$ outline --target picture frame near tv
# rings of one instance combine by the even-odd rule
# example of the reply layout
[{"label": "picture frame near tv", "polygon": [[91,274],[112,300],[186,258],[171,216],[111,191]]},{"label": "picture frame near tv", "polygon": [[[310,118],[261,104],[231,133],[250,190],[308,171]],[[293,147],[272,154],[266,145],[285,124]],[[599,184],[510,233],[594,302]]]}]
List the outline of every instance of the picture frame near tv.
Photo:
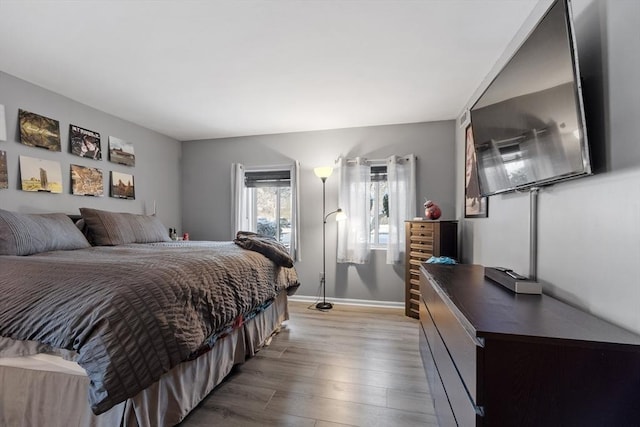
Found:
[{"label": "picture frame near tv", "polygon": [[523,42],[470,109],[471,127],[478,170],[478,178],[481,196],[486,196],[544,186],[571,179],[592,175],[590,151],[587,138],[578,60],[569,0],[555,0]]},{"label": "picture frame near tv", "polygon": [[484,218],[488,217],[488,197],[481,196],[478,178],[476,155],[474,145],[472,125],[467,125],[465,129],[465,201],[464,206],[465,218]]}]

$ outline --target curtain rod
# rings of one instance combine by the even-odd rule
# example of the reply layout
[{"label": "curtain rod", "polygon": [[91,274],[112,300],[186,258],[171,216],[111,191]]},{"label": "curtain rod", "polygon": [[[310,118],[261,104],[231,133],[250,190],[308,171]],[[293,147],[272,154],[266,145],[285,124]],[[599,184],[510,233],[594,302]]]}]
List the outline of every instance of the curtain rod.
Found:
[{"label": "curtain rod", "polygon": [[[369,162],[382,163],[386,163],[387,159],[374,159],[362,158],[364,161]],[[348,163],[355,163],[357,159],[353,158],[344,158],[345,162]],[[412,153],[408,155],[400,156],[399,157],[405,160],[408,160],[411,155],[412,157]],[[338,162],[340,158],[337,158],[334,163],[338,163]],[[414,155],[413,155],[416,161],[418,157]]]}]

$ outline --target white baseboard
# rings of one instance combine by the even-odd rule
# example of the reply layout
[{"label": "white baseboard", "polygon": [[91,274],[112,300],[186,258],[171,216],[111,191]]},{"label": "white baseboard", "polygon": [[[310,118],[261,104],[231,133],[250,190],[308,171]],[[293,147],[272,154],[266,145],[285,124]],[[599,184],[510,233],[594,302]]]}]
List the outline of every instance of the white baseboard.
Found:
[{"label": "white baseboard", "polygon": [[[384,301],[368,300],[337,298],[327,298],[327,301],[336,304],[358,306],[364,306],[384,308],[400,308],[404,309],[406,303],[402,302]],[[295,301],[313,303],[319,302],[321,300],[315,296],[294,295],[287,298],[292,301]]]}]

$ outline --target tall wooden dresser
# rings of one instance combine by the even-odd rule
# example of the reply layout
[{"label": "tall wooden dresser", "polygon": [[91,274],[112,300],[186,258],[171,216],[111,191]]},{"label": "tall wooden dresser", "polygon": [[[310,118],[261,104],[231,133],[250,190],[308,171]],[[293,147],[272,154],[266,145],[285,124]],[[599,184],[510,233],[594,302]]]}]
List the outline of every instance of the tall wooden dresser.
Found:
[{"label": "tall wooden dresser", "polygon": [[405,260],[405,315],[415,318],[419,318],[420,280],[420,265],[432,256],[445,256],[457,259],[457,221],[410,220],[405,222],[406,241]]}]

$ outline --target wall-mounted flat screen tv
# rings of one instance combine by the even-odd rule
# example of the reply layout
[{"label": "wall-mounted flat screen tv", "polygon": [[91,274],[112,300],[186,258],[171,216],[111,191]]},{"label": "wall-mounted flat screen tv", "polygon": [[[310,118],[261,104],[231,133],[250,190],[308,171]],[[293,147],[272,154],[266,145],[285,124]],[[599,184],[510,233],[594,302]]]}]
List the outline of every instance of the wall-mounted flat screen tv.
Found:
[{"label": "wall-mounted flat screen tv", "polygon": [[506,64],[471,108],[470,112],[481,195],[486,196],[555,183],[564,180],[590,175],[592,171],[584,119],[584,111],[569,0],[556,0]]}]

